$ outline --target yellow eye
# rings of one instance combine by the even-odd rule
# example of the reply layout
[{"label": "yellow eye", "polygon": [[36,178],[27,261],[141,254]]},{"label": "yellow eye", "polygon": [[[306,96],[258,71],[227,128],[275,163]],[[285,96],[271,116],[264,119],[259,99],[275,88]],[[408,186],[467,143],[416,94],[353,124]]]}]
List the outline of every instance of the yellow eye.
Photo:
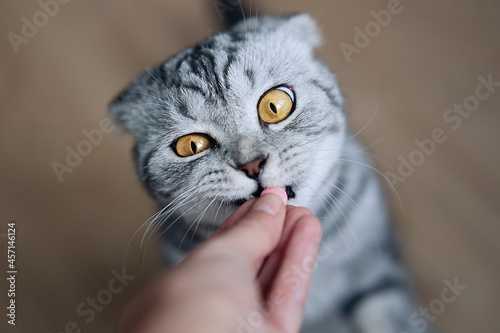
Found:
[{"label": "yellow eye", "polygon": [[176,153],[182,157],[186,157],[194,155],[201,152],[206,149],[212,145],[211,140],[205,136],[200,134],[190,134],[180,138],[175,142],[174,146]]},{"label": "yellow eye", "polygon": [[293,110],[294,104],[294,95],[291,89],[281,86],[283,87],[278,87],[266,93],[261,99],[258,106],[258,112],[260,117],[264,122],[269,123],[277,123],[285,119],[290,115]]}]

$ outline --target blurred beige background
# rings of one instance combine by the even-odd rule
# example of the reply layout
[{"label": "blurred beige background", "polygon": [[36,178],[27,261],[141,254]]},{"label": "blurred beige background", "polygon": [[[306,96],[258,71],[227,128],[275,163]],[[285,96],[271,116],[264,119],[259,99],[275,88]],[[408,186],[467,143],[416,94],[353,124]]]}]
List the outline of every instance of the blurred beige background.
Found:
[{"label": "blurred beige background", "polygon": [[[134,238],[123,261],[128,242],[142,223],[155,212],[156,206],[143,190],[136,177],[130,153],[132,140],[115,129],[89,147],[81,142],[87,139],[82,131],[96,131],[105,117],[108,103],[130,79],[148,65],[154,64],[222,28],[211,1],[73,1],[48,9],[53,16],[43,15],[43,7],[36,1],[4,1],[0,2],[0,157],[0,268],[6,271],[7,223],[13,220],[17,222],[17,326],[6,325],[6,279],[0,281],[2,305],[0,332],[63,332],[78,327],[84,332],[113,332],[122,307],[163,267],[154,242],[143,252],[138,237]],[[337,73],[345,94],[352,126],[358,131],[368,124],[359,135],[375,158],[380,173],[397,172],[402,159],[412,159],[418,166],[395,186],[401,198],[402,208],[393,192],[389,190],[404,253],[425,306],[438,304],[447,279],[468,286],[455,301],[441,309],[434,322],[445,332],[500,332],[500,262],[499,151],[500,87],[478,88],[483,100],[475,98],[478,76],[500,83],[500,1],[418,1],[402,0],[390,22],[378,30],[371,11],[379,12],[395,0],[280,1],[254,1],[254,8],[274,14],[309,12],[318,20],[326,40],[318,55]],[[88,153],[59,180],[53,169],[53,162],[65,163],[68,146]],[[415,141],[429,139],[435,129],[442,129],[447,137],[429,156],[419,153]],[[354,27],[364,30],[367,23],[372,36],[368,45],[361,45],[347,60],[340,45],[356,47]],[[446,120],[449,108],[463,103],[474,112]],[[106,304],[93,310],[89,304],[93,297]],[[124,271],[129,279],[120,282],[114,276]],[[26,21],[41,26],[30,30]]]}]

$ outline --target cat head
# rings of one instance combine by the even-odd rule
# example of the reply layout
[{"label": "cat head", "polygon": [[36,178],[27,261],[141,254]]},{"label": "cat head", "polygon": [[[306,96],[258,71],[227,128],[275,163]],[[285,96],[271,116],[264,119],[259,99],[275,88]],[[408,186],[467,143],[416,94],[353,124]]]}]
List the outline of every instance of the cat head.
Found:
[{"label": "cat head", "polygon": [[[314,55],[314,48],[319,45],[321,39],[315,22],[306,14],[287,17],[267,17],[248,19],[227,31],[216,34],[205,41],[174,56],[158,66],[147,70],[133,81],[111,105],[110,114],[136,139],[135,158],[140,179],[151,194],[163,205],[170,205],[171,209],[202,219],[207,210],[225,207],[230,211],[249,198],[259,195],[263,188],[279,186],[285,188],[292,204],[312,207],[316,201],[328,173],[334,166],[341,151],[345,133],[345,117],[343,111],[343,101],[335,77]],[[205,214],[207,219],[214,218],[213,214]]]}]

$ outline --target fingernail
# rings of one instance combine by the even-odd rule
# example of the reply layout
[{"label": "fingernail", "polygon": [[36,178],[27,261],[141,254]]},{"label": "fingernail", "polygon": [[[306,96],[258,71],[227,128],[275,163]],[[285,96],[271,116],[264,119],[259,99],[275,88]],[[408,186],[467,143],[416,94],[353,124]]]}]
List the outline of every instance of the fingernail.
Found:
[{"label": "fingernail", "polygon": [[274,215],[278,212],[283,205],[284,205],[282,200],[278,195],[274,194],[267,194],[258,199],[253,208],[251,209],[261,211]]}]

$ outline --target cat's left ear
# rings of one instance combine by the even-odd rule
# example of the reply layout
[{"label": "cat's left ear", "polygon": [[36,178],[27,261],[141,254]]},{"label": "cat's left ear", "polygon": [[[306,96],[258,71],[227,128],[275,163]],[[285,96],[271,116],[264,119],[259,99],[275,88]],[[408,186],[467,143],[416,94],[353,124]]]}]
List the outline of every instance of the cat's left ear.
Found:
[{"label": "cat's left ear", "polygon": [[309,45],[313,49],[321,45],[322,43],[322,36],[319,28],[315,20],[308,14],[299,14],[288,17],[279,29],[284,33],[289,34],[299,39]]},{"label": "cat's left ear", "polygon": [[111,103],[109,107],[109,114],[111,118],[127,132],[131,134],[137,139],[141,139],[147,135],[148,123],[152,117],[150,106],[154,101],[148,100],[148,96],[152,95],[155,93],[147,90],[149,86],[147,80],[149,76],[142,74],[133,80]]}]

